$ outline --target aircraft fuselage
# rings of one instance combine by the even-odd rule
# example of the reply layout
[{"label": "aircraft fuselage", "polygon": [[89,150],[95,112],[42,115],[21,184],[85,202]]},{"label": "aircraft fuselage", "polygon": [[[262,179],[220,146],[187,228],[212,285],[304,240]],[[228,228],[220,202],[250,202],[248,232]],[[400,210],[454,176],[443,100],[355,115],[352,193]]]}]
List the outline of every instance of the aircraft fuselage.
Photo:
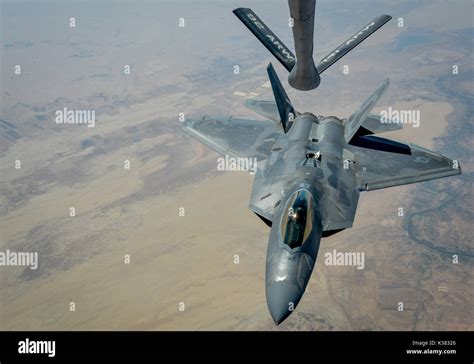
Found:
[{"label": "aircraft fuselage", "polygon": [[[342,149],[344,141],[344,131],[341,119],[331,117],[319,120],[312,114],[306,113],[297,117],[286,136],[285,148],[276,147],[278,156],[271,158],[265,169],[256,173],[267,173],[272,171],[287,178],[281,201],[275,211],[268,244],[266,263],[266,292],[268,308],[275,322],[280,323],[293,311],[304,293],[315,264],[322,235],[322,222],[320,208],[326,208],[325,177],[330,177],[337,181],[339,173],[342,173]],[[332,171],[325,171],[327,163],[334,166]]]}]

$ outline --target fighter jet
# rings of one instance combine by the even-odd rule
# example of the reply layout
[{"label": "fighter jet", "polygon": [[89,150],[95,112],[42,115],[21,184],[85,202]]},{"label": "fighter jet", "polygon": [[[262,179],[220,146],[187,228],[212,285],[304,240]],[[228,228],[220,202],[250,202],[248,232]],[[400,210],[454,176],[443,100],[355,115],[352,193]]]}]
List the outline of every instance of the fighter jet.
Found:
[{"label": "fighter jet", "polygon": [[382,15],[375,18],[322,59],[316,67],[313,58],[313,42],[316,0],[288,0],[292,26],[296,57],[289,49],[265,24],[250,8],[237,8],[233,12],[289,72],[288,82],[293,88],[305,91],[317,88],[320,83],[320,74],[326,70],[391,19],[390,15]]},{"label": "fighter jet", "polygon": [[265,280],[267,305],[274,322],[278,325],[293,312],[305,291],[316,261],[321,239],[352,226],[360,193],[460,174],[461,170],[458,163],[440,154],[410,143],[405,143],[379,137],[375,134],[401,129],[403,124],[369,113],[389,85],[388,78],[347,120],[295,111],[271,63],[267,68],[275,101],[247,100],[246,106],[269,120],[250,120],[223,116],[188,119],[181,126],[185,132],[219,153],[242,160],[246,158],[256,158],[257,165],[249,207],[258,216],[271,228],[267,251]]}]

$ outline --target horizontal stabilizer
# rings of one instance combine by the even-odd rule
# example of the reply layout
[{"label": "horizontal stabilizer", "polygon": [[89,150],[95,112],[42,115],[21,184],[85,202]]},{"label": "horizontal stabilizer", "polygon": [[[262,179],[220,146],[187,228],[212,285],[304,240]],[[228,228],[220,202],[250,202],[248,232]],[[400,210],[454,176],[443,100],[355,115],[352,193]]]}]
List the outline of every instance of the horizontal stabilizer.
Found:
[{"label": "horizontal stabilizer", "polygon": [[244,106],[260,115],[269,120],[271,120],[279,124],[280,122],[280,117],[278,109],[275,101],[264,101],[252,99],[247,99]]},{"label": "horizontal stabilizer", "polygon": [[260,41],[277,59],[289,72],[294,67],[296,60],[294,55],[284,44],[263,22],[250,8],[236,8],[233,12],[242,22]]},{"label": "horizontal stabilizer", "polygon": [[317,68],[318,73],[320,74],[335,63],[358,45],[381,27],[391,19],[392,17],[388,15],[382,15],[375,18],[356,33],[351,37],[341,44],[334,50],[321,60]]},{"label": "horizontal stabilizer", "polygon": [[369,114],[369,113],[380,98],[389,85],[389,79],[387,78],[382,84],[362,105],[359,109],[346,120],[345,125],[344,136],[347,143],[349,143],[356,133]]},{"label": "horizontal stabilizer", "polygon": [[295,111],[280,81],[271,63],[270,63],[267,68],[268,75],[270,80],[273,92],[279,113],[281,122],[285,133],[290,129],[292,124],[295,117]]}]

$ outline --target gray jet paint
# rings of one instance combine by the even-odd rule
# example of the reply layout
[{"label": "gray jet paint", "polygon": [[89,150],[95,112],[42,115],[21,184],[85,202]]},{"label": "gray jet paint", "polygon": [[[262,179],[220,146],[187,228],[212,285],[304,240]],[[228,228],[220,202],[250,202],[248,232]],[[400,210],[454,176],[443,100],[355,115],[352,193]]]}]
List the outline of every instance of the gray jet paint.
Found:
[{"label": "gray jet paint", "polygon": [[[260,121],[221,116],[186,120],[182,126],[182,130],[222,155],[238,158],[254,158],[258,160],[249,208],[271,227],[266,260],[266,295],[268,308],[275,323],[279,324],[293,312],[305,291],[316,261],[321,239],[353,226],[354,219],[360,192],[396,186],[460,174],[461,170],[458,163],[440,154],[415,145],[378,137],[374,134],[402,129],[402,124],[392,122],[370,112],[389,85],[388,79],[347,119],[342,120],[333,116],[328,117],[295,111],[271,63],[267,70],[276,102],[248,99],[245,105],[268,120]],[[289,82],[295,89],[306,90],[316,88],[320,81],[319,75],[392,18],[387,15],[378,16],[330,53],[315,67],[312,56],[315,0],[288,0],[291,16],[294,20],[293,33],[297,58],[276,36],[251,9],[241,8],[234,10],[235,14],[290,73]]]},{"label": "gray jet paint", "polygon": [[389,84],[387,79],[352,116],[344,120],[332,116],[327,117],[295,112],[295,120],[289,123],[285,133],[282,121],[287,110],[294,110],[271,65],[268,71],[277,102],[248,100],[246,106],[269,120],[250,120],[223,116],[188,119],[182,126],[182,130],[222,155],[237,157],[257,158],[258,164],[249,205],[250,209],[271,227],[266,260],[266,294],[269,311],[275,323],[279,324],[292,312],[302,297],[316,262],[321,238],[351,227],[353,223],[360,192],[413,183],[460,174],[461,170],[457,163],[440,154],[409,143],[402,143],[374,136],[380,133],[401,129],[402,124],[384,122],[380,115],[368,114]]},{"label": "gray jet paint", "polygon": [[290,16],[293,20],[293,37],[295,46],[296,60],[295,65],[290,72],[288,79],[289,84],[293,87],[300,90],[310,90],[318,87],[320,83],[320,78],[313,59],[313,43],[316,0],[288,0]]}]

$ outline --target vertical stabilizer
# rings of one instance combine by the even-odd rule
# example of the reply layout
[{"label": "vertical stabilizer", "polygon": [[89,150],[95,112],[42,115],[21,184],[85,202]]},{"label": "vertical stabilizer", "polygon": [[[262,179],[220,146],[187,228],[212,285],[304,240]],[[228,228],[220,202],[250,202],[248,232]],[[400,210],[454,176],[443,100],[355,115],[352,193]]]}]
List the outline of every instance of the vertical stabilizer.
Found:
[{"label": "vertical stabilizer", "polygon": [[382,84],[362,105],[356,112],[351,115],[349,119],[345,122],[345,126],[344,135],[346,142],[349,143],[363,123],[374,106],[383,94],[389,85],[389,79],[387,78]]},{"label": "vertical stabilizer", "polygon": [[267,68],[268,75],[270,80],[273,92],[284,131],[287,133],[291,126],[295,117],[295,111],[275,71],[271,63],[270,63]]}]

